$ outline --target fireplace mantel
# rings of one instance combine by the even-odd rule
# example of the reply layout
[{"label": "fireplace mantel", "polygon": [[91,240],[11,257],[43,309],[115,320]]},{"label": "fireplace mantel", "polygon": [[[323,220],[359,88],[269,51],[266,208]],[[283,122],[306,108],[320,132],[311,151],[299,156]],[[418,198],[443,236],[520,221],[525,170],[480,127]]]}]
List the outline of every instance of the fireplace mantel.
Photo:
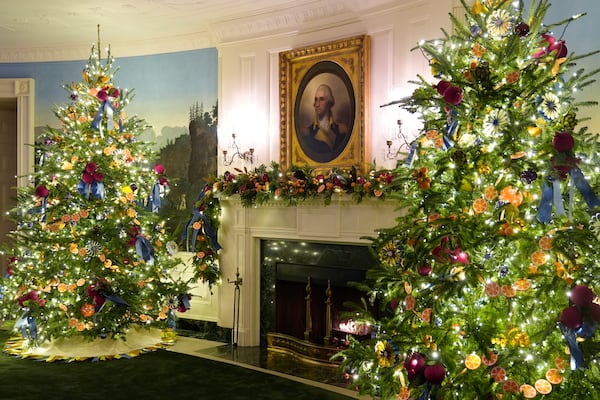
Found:
[{"label": "fireplace mantel", "polygon": [[378,229],[395,226],[395,218],[399,213],[396,202],[367,199],[358,204],[347,195],[333,197],[331,204],[325,206],[322,200],[307,200],[296,206],[288,206],[286,202],[276,200],[260,206],[247,208],[242,206],[239,197],[221,198],[222,214],[219,232],[219,241],[223,248],[220,254],[220,264],[223,282],[218,293],[218,326],[233,328],[234,285],[227,282],[235,280],[238,270],[242,281],[240,302],[238,346],[258,346],[260,341],[260,239],[281,239],[317,242],[328,242],[342,244],[366,244],[370,242],[363,237],[375,236]]}]

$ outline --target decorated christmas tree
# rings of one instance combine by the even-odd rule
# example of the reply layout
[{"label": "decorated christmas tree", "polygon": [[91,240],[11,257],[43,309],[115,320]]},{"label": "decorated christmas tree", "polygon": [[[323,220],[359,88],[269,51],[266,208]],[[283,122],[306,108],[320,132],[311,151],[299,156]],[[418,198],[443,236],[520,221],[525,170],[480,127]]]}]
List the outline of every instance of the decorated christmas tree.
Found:
[{"label": "decorated christmas tree", "polygon": [[578,15],[547,26],[544,20],[550,4],[545,0],[532,0],[527,8],[521,0],[476,0],[472,6],[463,2],[465,18],[452,16],[453,33],[443,32],[442,39],[422,42],[417,47],[430,61],[432,77],[419,77],[413,94],[401,105],[421,118],[424,127],[403,164],[393,170],[394,184],[402,188],[395,196],[402,210],[394,228],[380,231],[372,240],[379,262],[361,286],[369,295],[352,319],[372,327],[372,340],[356,341],[338,355],[359,391],[383,399],[512,399],[531,398],[572,399],[597,398],[600,385],[598,322],[600,318],[598,271],[600,259],[600,201],[595,193],[600,192],[598,135],[588,132],[578,114],[582,107],[594,104],[577,101],[576,92],[593,82],[594,73],[575,68],[577,60],[596,53],[577,55],[570,52],[561,36]]},{"label": "decorated christmas tree", "polygon": [[30,175],[32,186],[19,188],[17,208],[12,212],[18,228],[12,233],[13,247],[6,252],[11,259],[8,273],[2,283],[3,317],[16,319],[15,328],[26,339],[21,348],[23,352],[45,342],[66,338],[105,339],[126,339],[131,327],[175,327],[175,311],[188,309],[188,282],[177,280],[172,272],[179,261],[172,256],[178,247],[171,241],[158,212],[163,197],[168,188],[164,167],[153,163],[154,155],[151,145],[136,138],[148,127],[139,117],[126,117],[125,111],[133,92],[118,88],[112,81],[117,70],[110,52],[103,61],[99,45],[93,47],[81,81],[65,84],[67,102],[54,110],[60,124],[60,129],[47,127],[36,142],[36,170]]}]

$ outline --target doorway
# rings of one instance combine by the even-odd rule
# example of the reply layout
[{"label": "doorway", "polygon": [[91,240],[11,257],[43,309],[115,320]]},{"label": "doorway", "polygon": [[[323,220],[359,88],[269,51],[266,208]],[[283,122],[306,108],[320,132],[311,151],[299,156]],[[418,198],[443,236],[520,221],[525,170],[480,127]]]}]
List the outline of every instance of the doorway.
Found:
[{"label": "doorway", "polygon": [[[11,221],[7,217],[6,212],[16,205],[16,187],[21,187],[29,184],[29,174],[33,171],[34,159],[34,101],[35,81],[30,78],[19,78],[17,79],[0,79],[0,211],[2,215],[0,219],[0,243],[4,244],[7,240],[6,233],[14,228]],[[4,275],[7,268],[6,260],[0,258],[0,273]]]},{"label": "doorway", "polygon": [[[8,217],[8,212],[16,206],[17,166],[17,102],[16,98],[10,98],[6,99],[0,99],[0,214],[0,244],[5,245],[11,243],[7,235],[10,231],[14,230],[16,226]],[[3,256],[0,260],[2,263],[1,273],[4,274],[6,270],[6,261]]]}]

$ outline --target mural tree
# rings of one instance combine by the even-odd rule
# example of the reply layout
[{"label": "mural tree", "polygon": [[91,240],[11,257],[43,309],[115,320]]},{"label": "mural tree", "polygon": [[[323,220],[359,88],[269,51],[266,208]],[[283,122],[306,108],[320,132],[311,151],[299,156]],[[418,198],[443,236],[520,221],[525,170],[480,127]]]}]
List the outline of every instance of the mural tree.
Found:
[{"label": "mural tree", "polygon": [[370,313],[366,305],[352,319],[372,326],[372,339],[364,342],[353,340],[350,347],[338,355],[360,391],[382,399],[451,399],[592,398],[600,385],[598,323],[600,316],[598,270],[599,265],[600,213],[598,161],[599,136],[588,132],[577,117],[578,109],[591,103],[578,103],[574,94],[592,82],[593,73],[574,68],[577,60],[593,54],[574,55],[560,35],[579,15],[548,26],[543,22],[550,3],[545,0],[532,0],[527,10],[521,0],[476,0],[471,7],[463,1],[465,20],[452,17],[453,31],[439,40],[425,41],[416,47],[430,60],[434,79],[419,77],[416,90],[401,105],[423,118],[423,134],[416,139],[406,162],[393,170],[394,184],[403,187],[395,196],[405,213],[397,218],[397,225],[372,238],[379,262],[363,285],[372,303],[380,306],[377,313]]},{"label": "mural tree", "polygon": [[172,269],[178,262],[171,254],[176,248],[169,240],[169,233],[157,212],[168,186],[164,167],[160,164],[151,165],[154,156],[149,143],[138,140],[138,135],[147,127],[144,121],[136,117],[127,117],[124,110],[131,100],[131,93],[120,89],[112,82],[117,69],[109,52],[103,65],[99,47],[94,47],[83,73],[83,81],[63,85],[69,100],[54,110],[62,129],[46,128],[39,139],[37,151],[39,162],[31,176],[32,186],[18,189],[18,207],[12,213],[18,228],[13,232],[14,248],[9,250],[12,260],[8,275],[2,282],[5,311],[11,311],[17,320],[15,327],[33,345],[49,340],[79,336],[91,340],[95,338],[123,338],[132,325],[164,327],[174,325],[174,309],[185,310],[189,305],[187,296],[188,282],[173,279]]}]

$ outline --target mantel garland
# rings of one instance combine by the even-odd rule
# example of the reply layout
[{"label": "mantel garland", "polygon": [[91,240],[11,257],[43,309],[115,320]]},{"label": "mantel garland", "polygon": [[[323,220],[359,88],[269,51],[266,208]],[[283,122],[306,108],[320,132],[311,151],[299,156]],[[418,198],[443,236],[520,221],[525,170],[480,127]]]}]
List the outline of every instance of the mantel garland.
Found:
[{"label": "mantel garland", "polygon": [[281,201],[291,207],[309,199],[321,199],[326,206],[330,204],[335,196],[348,195],[357,203],[369,198],[382,200],[394,198],[401,190],[406,181],[390,170],[372,168],[365,176],[359,175],[355,168],[345,169],[335,169],[326,174],[316,172],[313,168],[305,166],[291,166],[286,170],[282,169],[278,163],[273,162],[268,166],[263,164],[251,170],[234,168],[234,172],[227,171],[223,175],[207,177],[206,183],[195,204],[193,216],[190,220],[184,234],[187,250],[194,253],[192,263],[198,278],[211,286],[218,283],[222,277],[218,263],[218,252],[221,248],[216,233],[220,225],[220,197],[239,196],[243,207],[255,207],[271,201]]}]

